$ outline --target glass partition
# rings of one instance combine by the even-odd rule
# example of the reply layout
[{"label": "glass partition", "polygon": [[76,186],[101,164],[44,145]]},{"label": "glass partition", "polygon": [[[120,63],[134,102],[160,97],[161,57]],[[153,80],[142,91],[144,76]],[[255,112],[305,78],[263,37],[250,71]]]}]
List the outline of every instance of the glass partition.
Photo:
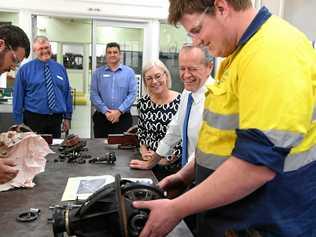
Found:
[{"label": "glass partition", "polygon": [[[2,73],[0,77],[0,132],[6,132],[11,125],[15,123],[14,122],[12,115],[12,94],[13,90],[12,90],[15,78],[16,72],[12,71],[8,73]],[[0,25],[5,25],[9,24],[18,25],[18,13],[14,12],[10,12],[0,11]]]},{"label": "glass partition", "polygon": [[34,35],[44,35],[50,40],[52,48],[52,58],[65,67],[68,75],[70,84],[72,89],[74,110],[72,121],[71,133],[77,134],[81,137],[90,137],[90,109],[89,88],[91,77],[91,69],[89,66],[89,60],[91,57],[91,46],[92,42],[91,38],[92,26],[92,20],[88,19],[73,18],[49,16],[41,16],[37,15],[32,17],[34,29],[33,28]]},{"label": "glass partition", "polygon": [[[70,81],[71,86],[75,92],[73,97],[74,103],[74,109],[71,132],[77,134],[82,137],[90,137],[91,125],[91,113],[90,90],[91,76],[96,67],[100,66],[105,64],[104,57],[106,44],[113,41],[117,42],[121,45],[122,57],[122,63],[132,67],[137,75],[141,75],[143,56],[144,26],[142,23],[117,22],[109,21],[51,16],[35,15],[32,17],[33,29],[33,38],[37,35],[42,35],[47,36],[51,43],[52,47],[53,57],[52,58],[65,67]],[[137,76],[139,83],[139,96],[142,90],[141,85],[141,77]],[[80,105],[80,109],[76,108]]]},{"label": "glass partition", "polygon": [[[114,22],[112,23],[104,21],[95,21],[95,32],[94,36],[95,40],[95,54],[94,58],[96,63],[96,68],[106,64],[105,59],[105,54],[106,44],[110,42],[116,42],[120,44],[121,50],[121,63],[130,67],[134,69],[138,83],[138,97],[141,95],[142,89],[141,74],[142,70],[143,58],[144,31],[143,26],[139,24]],[[135,101],[136,102],[138,98]]]},{"label": "glass partition", "polygon": [[[7,91],[11,91],[9,94],[11,95],[12,91],[11,92],[12,89],[15,77],[15,73],[16,72],[12,71],[9,73],[3,73],[0,77],[0,88],[7,88],[6,92]],[[0,25],[5,25],[9,24],[18,25],[18,13],[14,12],[8,12],[0,11]],[[1,96],[3,94],[0,94],[0,98]]]},{"label": "glass partition", "polygon": [[183,44],[187,42],[191,42],[191,39],[187,35],[183,27],[175,27],[165,23],[161,23],[160,26],[160,42],[159,40],[160,46],[159,59],[166,65],[170,72],[172,77],[172,89],[182,93],[183,88],[183,84],[180,80],[179,76],[179,72],[178,57],[179,51]]}]

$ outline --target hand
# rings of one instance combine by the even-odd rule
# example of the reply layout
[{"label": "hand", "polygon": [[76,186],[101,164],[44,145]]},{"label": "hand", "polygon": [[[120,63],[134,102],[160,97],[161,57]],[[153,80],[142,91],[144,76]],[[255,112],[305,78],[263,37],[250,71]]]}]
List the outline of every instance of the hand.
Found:
[{"label": "hand", "polygon": [[148,150],[143,152],[141,155],[142,160],[147,161],[151,160],[155,156],[155,152],[149,149]]},{"label": "hand", "polygon": [[2,160],[0,157],[0,184],[3,184],[15,178],[18,173],[18,170],[14,167],[16,166],[15,162],[12,161],[4,158]]},{"label": "hand", "polygon": [[110,110],[112,118],[112,123],[114,123],[118,122],[120,117],[122,113],[120,110]]},{"label": "hand", "polygon": [[151,168],[155,166],[153,165],[148,161],[145,161],[139,160],[134,159],[129,162],[129,167],[135,169],[136,169],[148,170],[153,169]]},{"label": "hand", "polygon": [[150,211],[149,217],[139,237],[164,237],[180,222],[183,217],[180,216],[179,213],[173,204],[173,200],[163,199],[148,201],[137,201],[133,202],[133,207],[141,209],[149,209]]},{"label": "hand", "polygon": [[[131,160],[129,164],[129,167],[137,169],[147,169],[145,170],[151,169],[160,161],[161,157],[153,151],[151,150],[149,150],[144,153],[146,154],[142,155],[142,157],[143,160]],[[143,155],[144,156],[147,160],[145,160],[144,161]]]},{"label": "hand", "polygon": [[120,110],[111,110],[111,111],[113,118],[112,124],[113,123],[114,123],[118,122],[120,117],[122,113]]},{"label": "hand", "polygon": [[119,110],[109,110],[109,111],[105,113],[105,114],[107,118],[112,124],[118,122],[119,120],[120,115],[121,117],[122,112]]},{"label": "hand", "polygon": [[145,160],[146,161],[152,158],[152,156],[155,152],[149,149],[146,145],[140,144],[140,151],[142,160]]},{"label": "hand", "polygon": [[70,120],[66,119],[64,119],[63,122],[63,131],[66,132],[70,129],[71,125],[71,124]]},{"label": "hand", "polygon": [[182,194],[186,189],[188,185],[184,180],[180,173],[178,171],[177,173],[170,175],[161,180],[158,184],[159,187],[164,190],[167,191],[168,197],[169,198],[173,198],[178,196]]},{"label": "hand", "polygon": [[135,159],[130,161],[129,166],[131,168],[137,169],[148,170],[152,169],[158,162],[154,162],[151,160],[145,161],[139,160],[135,160]]},{"label": "hand", "polygon": [[113,118],[112,119],[112,115],[110,111],[106,111],[108,112],[105,112],[106,119],[111,122],[112,122]]},{"label": "hand", "polygon": [[148,150],[147,146],[146,146],[142,144],[140,144],[140,146],[139,151],[141,155],[146,154],[144,153],[148,152]]}]

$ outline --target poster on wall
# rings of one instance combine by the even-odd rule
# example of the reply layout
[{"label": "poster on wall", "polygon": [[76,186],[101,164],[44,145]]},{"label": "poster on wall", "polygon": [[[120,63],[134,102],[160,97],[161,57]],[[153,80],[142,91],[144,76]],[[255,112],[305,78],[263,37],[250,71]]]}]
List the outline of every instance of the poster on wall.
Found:
[{"label": "poster on wall", "polygon": [[82,44],[63,44],[63,64],[66,69],[83,69],[83,58],[84,48]]}]

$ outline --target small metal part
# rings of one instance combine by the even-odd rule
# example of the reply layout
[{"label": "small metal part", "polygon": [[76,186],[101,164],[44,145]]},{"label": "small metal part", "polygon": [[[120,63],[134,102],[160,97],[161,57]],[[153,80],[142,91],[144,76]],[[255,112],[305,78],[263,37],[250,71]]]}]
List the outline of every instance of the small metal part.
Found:
[{"label": "small metal part", "polygon": [[104,157],[99,157],[93,158],[89,160],[89,163],[101,163],[114,164],[116,160],[116,157],[115,152],[111,152],[107,153]]},{"label": "small metal part", "polygon": [[39,217],[40,213],[40,209],[36,208],[30,208],[29,210],[21,213],[17,216],[16,220],[20,222],[31,222],[35,220]]},{"label": "small metal part", "polygon": [[81,158],[86,159],[90,159],[91,157],[91,155],[87,154],[81,154]]},{"label": "small metal part", "polygon": [[78,158],[76,162],[79,164],[85,164],[86,162],[86,160],[81,158],[79,160]]},{"label": "small metal part", "polygon": [[122,144],[118,146],[118,149],[125,150],[131,150],[136,148],[136,146],[134,145],[129,144],[125,145],[126,144]]},{"label": "small metal part", "polygon": [[69,209],[66,209],[65,212],[65,228],[68,234],[69,232],[70,234],[69,221]]}]

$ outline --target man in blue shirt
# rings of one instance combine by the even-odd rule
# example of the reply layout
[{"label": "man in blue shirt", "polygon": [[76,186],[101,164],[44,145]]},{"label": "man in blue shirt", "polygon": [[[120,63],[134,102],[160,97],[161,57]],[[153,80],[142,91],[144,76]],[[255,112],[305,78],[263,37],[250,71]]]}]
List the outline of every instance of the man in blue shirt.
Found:
[{"label": "man in blue shirt", "polygon": [[98,68],[93,75],[91,86],[91,103],[95,106],[96,110],[93,116],[94,128],[94,134],[95,138],[106,138],[110,134],[124,133],[132,124],[132,117],[130,113],[130,109],[135,99],[137,91],[137,85],[134,71],[130,67],[120,64],[120,47],[118,43],[112,42],[107,44],[106,49],[106,65]]},{"label": "man in blue shirt", "polygon": [[61,125],[63,121],[63,130],[68,131],[70,127],[70,123],[72,112],[72,100],[70,87],[68,77],[65,69],[63,66],[51,59],[52,54],[50,44],[47,38],[43,36],[37,36],[33,43],[33,50],[37,58],[29,62],[21,67],[17,74],[14,87],[13,100],[13,112],[15,120],[18,124],[24,123],[34,131],[41,134],[52,134],[54,138],[60,138],[61,134]]},{"label": "man in blue shirt", "polygon": [[25,57],[28,57],[30,52],[30,43],[28,38],[24,31],[18,27],[13,25],[5,25],[0,27],[0,74],[10,71],[11,69],[15,69]]},{"label": "man in blue shirt", "polygon": [[[20,62],[25,58],[23,57],[28,57],[30,52],[30,43],[28,38],[24,31],[18,27],[13,25],[5,25],[0,27],[0,74],[11,70],[18,66]],[[15,177],[18,173],[15,162],[7,159],[0,159],[0,184],[6,183]]]}]

